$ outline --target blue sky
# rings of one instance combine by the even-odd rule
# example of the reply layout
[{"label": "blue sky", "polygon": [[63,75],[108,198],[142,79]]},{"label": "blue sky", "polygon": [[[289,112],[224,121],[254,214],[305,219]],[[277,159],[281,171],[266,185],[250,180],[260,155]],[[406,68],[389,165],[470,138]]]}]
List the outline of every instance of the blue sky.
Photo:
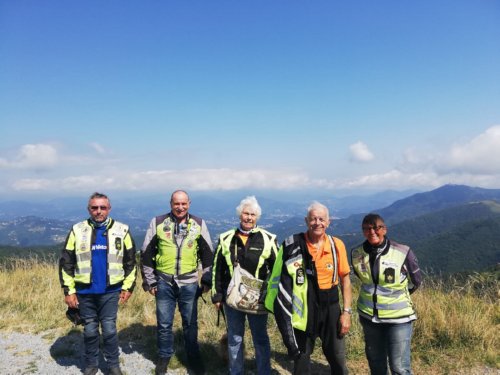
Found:
[{"label": "blue sky", "polygon": [[93,191],[155,193],[181,188],[191,191],[234,190],[325,190],[334,193],[432,188],[449,183],[500,189],[500,2],[491,0],[353,1],[200,1],[0,1],[0,194],[4,197],[87,194]]}]

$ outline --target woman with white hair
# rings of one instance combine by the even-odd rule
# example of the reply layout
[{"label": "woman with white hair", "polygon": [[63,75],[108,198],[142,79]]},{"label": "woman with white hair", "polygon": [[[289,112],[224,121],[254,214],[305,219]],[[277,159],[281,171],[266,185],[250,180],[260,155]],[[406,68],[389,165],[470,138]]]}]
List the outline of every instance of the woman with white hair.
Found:
[{"label": "woman with white hair", "polygon": [[[215,255],[212,273],[212,301],[218,309],[223,308],[226,316],[228,340],[229,371],[231,375],[244,373],[243,339],[245,328],[245,320],[248,319],[254,346],[257,365],[257,374],[262,375],[270,374],[271,369],[270,360],[270,344],[267,332],[267,313],[264,307],[265,292],[267,287],[267,280],[272,270],[277,253],[277,243],[275,235],[257,226],[257,222],[261,215],[261,208],[254,196],[248,196],[241,201],[236,210],[240,220],[240,225],[220,235],[217,249]],[[226,300],[227,291],[237,265],[254,277],[263,282],[260,291],[257,310],[251,311],[229,306]]]}]

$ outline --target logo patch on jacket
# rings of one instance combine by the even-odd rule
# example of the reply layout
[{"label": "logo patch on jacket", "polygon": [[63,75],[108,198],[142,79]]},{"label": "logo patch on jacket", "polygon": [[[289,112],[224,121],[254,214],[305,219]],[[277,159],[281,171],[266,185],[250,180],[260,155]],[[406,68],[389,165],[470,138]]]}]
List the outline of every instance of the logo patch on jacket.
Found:
[{"label": "logo patch on jacket", "polygon": [[116,238],[115,241],[115,247],[117,251],[121,251],[122,247],[122,243],[121,238]]},{"label": "logo patch on jacket", "polygon": [[395,269],[393,268],[388,268],[384,270],[385,282],[388,283],[394,283],[395,281]]},{"label": "logo patch on jacket", "polygon": [[304,272],[303,268],[298,268],[296,271],[296,283],[297,285],[301,285],[304,284],[305,281]]}]

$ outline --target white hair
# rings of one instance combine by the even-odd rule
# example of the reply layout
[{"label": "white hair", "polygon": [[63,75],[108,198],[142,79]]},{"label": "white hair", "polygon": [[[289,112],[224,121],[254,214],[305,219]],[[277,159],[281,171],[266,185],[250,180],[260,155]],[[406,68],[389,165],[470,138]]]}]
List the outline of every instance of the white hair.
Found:
[{"label": "white hair", "polygon": [[245,207],[250,207],[252,211],[252,212],[256,214],[256,218],[257,220],[260,218],[262,211],[260,206],[255,196],[247,196],[246,198],[242,199],[240,203],[236,208],[236,212],[239,218]]},{"label": "white hair", "polygon": [[324,205],[316,201],[313,201],[309,206],[307,210],[307,218],[308,218],[311,211],[316,210],[324,210],[326,213],[328,219],[329,217],[329,209]]}]

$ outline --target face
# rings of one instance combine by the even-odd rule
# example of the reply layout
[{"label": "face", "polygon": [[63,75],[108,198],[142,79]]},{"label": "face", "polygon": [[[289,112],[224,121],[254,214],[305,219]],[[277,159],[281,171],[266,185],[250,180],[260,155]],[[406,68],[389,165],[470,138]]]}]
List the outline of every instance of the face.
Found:
[{"label": "face", "polygon": [[308,227],[308,235],[316,237],[320,237],[324,235],[330,223],[328,215],[324,209],[312,209],[309,213],[305,220]]},{"label": "face", "polygon": [[104,198],[94,198],[89,200],[88,211],[91,217],[95,222],[100,223],[104,222],[107,218],[111,209],[108,199]]},{"label": "face", "polygon": [[380,221],[376,221],[378,222],[374,225],[370,224],[363,224],[362,228],[364,236],[371,245],[379,245],[383,243],[385,236],[387,232],[387,229],[384,223]]},{"label": "face", "polygon": [[250,206],[245,206],[242,211],[240,215],[240,224],[242,229],[246,231],[248,231],[254,228],[256,224],[257,220],[257,216]]},{"label": "face", "polygon": [[181,220],[185,218],[188,212],[189,206],[190,208],[190,203],[189,198],[187,194],[183,192],[176,192],[172,197],[170,204],[171,204],[171,210],[174,216],[179,220]]}]

